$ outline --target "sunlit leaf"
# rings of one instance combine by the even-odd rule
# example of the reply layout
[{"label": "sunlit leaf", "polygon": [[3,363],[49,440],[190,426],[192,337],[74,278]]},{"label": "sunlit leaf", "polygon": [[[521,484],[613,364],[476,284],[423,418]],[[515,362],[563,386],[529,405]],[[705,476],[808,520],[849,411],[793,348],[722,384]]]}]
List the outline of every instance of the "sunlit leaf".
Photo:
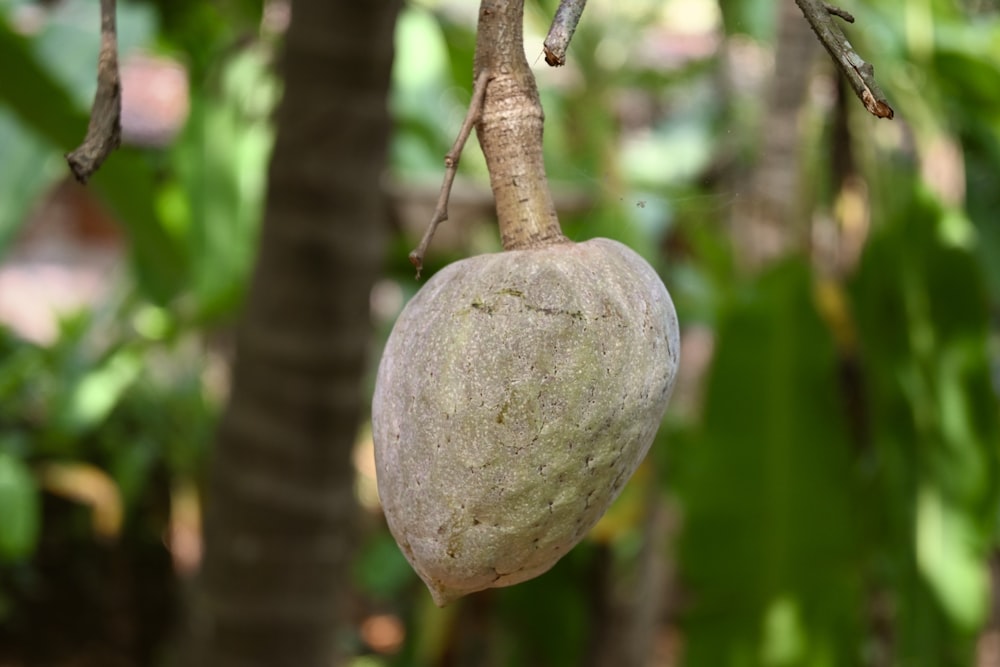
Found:
[{"label": "sunlit leaf", "polygon": [[[394,168],[404,173],[424,173],[430,168],[440,172],[443,168],[443,157],[457,134],[463,120],[465,110],[458,99],[467,100],[472,88],[472,74],[470,63],[466,62],[467,71],[461,84],[457,87],[450,79],[448,53],[441,28],[428,11],[416,6],[408,6],[401,12],[396,29],[396,56],[393,69],[393,84],[390,95],[390,105],[402,131],[394,139],[392,147]],[[482,158],[473,152],[475,141],[471,141],[460,162],[464,170],[471,165],[482,162]]]},{"label": "sunlit leaf", "polygon": [[136,379],[142,370],[143,362],[141,355],[137,351],[125,348],[112,355],[101,365],[86,373],[64,396],[65,400],[56,417],[61,431],[70,435],[81,434],[93,428],[105,419],[121,398],[123,394]]},{"label": "sunlit leaf", "polygon": [[917,505],[916,528],[916,550],[918,566],[939,598],[943,607],[961,629],[976,630],[984,617],[988,604],[988,576],[986,563],[982,557],[981,537],[977,533],[975,523],[957,507],[944,502],[935,490],[928,488],[919,493]]},{"label": "sunlit leaf", "polygon": [[188,243],[187,254],[191,259],[193,284],[199,313],[208,319],[232,312],[241,298],[251,267],[264,197],[266,171],[272,140],[269,118],[276,99],[276,84],[268,72],[265,53],[248,49],[222,65],[222,91],[195,96],[188,124],[173,151],[177,180],[175,186],[164,190],[158,206],[170,215],[170,227],[180,230]]}]

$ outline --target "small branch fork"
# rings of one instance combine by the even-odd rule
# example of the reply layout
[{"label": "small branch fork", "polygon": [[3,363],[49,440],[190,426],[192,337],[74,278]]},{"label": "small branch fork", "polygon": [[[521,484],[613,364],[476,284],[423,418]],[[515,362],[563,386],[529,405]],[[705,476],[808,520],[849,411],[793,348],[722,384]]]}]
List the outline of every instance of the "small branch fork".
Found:
[{"label": "small branch fork", "polygon": [[[472,96],[465,119],[455,142],[445,157],[445,174],[433,216],[417,248],[409,254],[409,260],[416,269],[416,276],[419,280],[428,247],[439,224],[448,219],[448,204],[461,153],[472,129],[480,119],[488,82],[494,78],[489,68],[484,68],[476,79]],[[566,51],[586,4],[586,0],[562,0],[544,44],[546,62],[553,67],[565,64]],[[487,9],[482,9],[487,15],[491,12]]]},{"label": "small branch fork", "polygon": [[543,44],[545,59],[548,65],[555,67],[564,65],[566,60],[566,52],[586,4],[586,0],[561,0],[547,36]]},{"label": "small branch fork", "polygon": [[[795,0],[820,41],[828,51],[870,113],[880,118],[893,118],[894,112],[874,79],[874,68],[857,54],[833,18],[837,17],[852,24],[856,20],[850,13],[822,0]],[[455,142],[445,157],[445,175],[433,216],[417,248],[409,254],[409,259],[415,268],[419,279],[427,249],[439,224],[448,219],[448,204],[461,153],[473,128],[479,120],[488,83],[493,77],[489,69],[483,69],[475,81],[473,93],[466,116]],[[586,4],[586,0],[561,0],[560,4],[544,44],[545,60],[551,67],[565,64],[566,51]],[[83,146],[68,157],[73,165],[72,155],[84,151],[96,133],[95,125],[101,116],[97,113],[106,79],[106,45],[114,45],[114,0],[102,0],[102,50],[98,92],[87,140]],[[119,132],[118,121],[120,106],[120,92],[114,48],[110,48],[110,61],[113,66],[114,80],[113,90],[115,103],[114,126],[114,144],[102,153],[90,172],[94,171],[107,154],[117,145]],[[110,38],[105,39],[109,23],[106,10],[107,5],[111,7]],[[74,172],[83,181],[78,172],[74,166]]]},{"label": "small branch fork", "polygon": [[874,78],[874,67],[860,57],[846,38],[840,27],[832,18],[836,16],[852,24],[855,19],[850,13],[820,0],[795,0],[820,41],[828,51],[838,67],[843,72],[854,91],[869,112],[879,118],[893,119],[894,112]]},{"label": "small branch fork", "polygon": [[98,85],[93,104],[86,137],[80,146],[65,156],[74,175],[79,182],[85,184],[101,165],[111,152],[119,146],[121,141],[121,85],[117,51],[116,0],[101,0],[101,44],[98,65]]},{"label": "small branch fork", "polygon": [[489,70],[483,70],[475,82],[473,93],[466,116],[455,142],[445,157],[445,175],[433,216],[417,248],[409,254],[409,260],[416,269],[416,277],[419,279],[427,249],[439,224],[448,219],[448,204],[461,153],[472,130],[479,119],[488,82],[493,78]]}]

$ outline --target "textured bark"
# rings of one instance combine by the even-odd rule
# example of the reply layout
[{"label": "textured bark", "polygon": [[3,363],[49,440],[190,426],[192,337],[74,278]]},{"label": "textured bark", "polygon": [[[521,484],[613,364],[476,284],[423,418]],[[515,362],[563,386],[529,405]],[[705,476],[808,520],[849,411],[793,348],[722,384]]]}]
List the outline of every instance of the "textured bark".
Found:
[{"label": "textured bark", "polygon": [[489,170],[503,246],[506,251],[567,241],[561,231],[544,167],[542,139],[544,116],[534,77],[524,55],[523,38],[523,0],[482,0],[480,7],[474,68],[475,78],[487,69],[492,79],[487,87],[477,134]]},{"label": "textured bark", "polygon": [[231,399],[222,420],[209,482],[205,535],[206,556],[192,621],[192,664],[217,667],[252,665],[315,667],[334,665],[339,600],[348,582],[355,508],[350,452],[362,406],[360,383],[369,336],[369,295],[383,252],[383,199],[379,189],[389,127],[386,103],[397,1],[339,2],[296,0],[282,64],[286,91],[277,116],[278,132],[269,175],[269,190],[259,256],[250,290],[247,309],[238,331]]}]

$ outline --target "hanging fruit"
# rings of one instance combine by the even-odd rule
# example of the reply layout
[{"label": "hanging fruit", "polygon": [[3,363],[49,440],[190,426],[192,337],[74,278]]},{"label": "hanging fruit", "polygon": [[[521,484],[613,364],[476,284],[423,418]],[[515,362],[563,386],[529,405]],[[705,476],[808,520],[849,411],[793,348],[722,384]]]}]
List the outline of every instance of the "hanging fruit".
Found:
[{"label": "hanging fruit", "polygon": [[[605,238],[576,243],[562,236],[542,162],[542,111],[532,73],[524,57],[521,32],[523,1],[484,0],[481,6],[476,58],[476,92],[470,111],[490,172],[504,252],[459,260],[435,274],[402,311],[387,342],[377,376],[372,418],[379,492],[391,533],[440,606],[473,591],[518,583],[545,572],[582,539],[616,497],[648,451],[667,406],[678,365],[679,327],[671,298],[653,268],[628,247]],[[453,175],[461,138],[446,161]],[[419,269],[426,240],[414,257]],[[447,217],[441,210],[434,224]]]}]

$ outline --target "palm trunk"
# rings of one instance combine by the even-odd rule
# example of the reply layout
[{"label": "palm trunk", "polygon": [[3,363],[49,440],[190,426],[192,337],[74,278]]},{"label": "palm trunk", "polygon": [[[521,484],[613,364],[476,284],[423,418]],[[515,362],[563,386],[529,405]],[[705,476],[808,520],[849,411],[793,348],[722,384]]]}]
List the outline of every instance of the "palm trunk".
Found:
[{"label": "palm trunk", "polygon": [[258,259],[237,341],[231,398],[221,424],[209,481],[205,533],[205,560],[192,622],[194,658],[187,663],[215,667],[260,665],[306,667],[334,665],[338,611],[348,585],[355,507],[350,452],[363,406],[360,384],[369,337],[369,294],[382,260],[385,212],[380,187],[389,128],[387,102],[397,1],[342,2],[295,0],[282,63],[285,89],[277,119],[278,131],[270,168],[268,197]]}]

